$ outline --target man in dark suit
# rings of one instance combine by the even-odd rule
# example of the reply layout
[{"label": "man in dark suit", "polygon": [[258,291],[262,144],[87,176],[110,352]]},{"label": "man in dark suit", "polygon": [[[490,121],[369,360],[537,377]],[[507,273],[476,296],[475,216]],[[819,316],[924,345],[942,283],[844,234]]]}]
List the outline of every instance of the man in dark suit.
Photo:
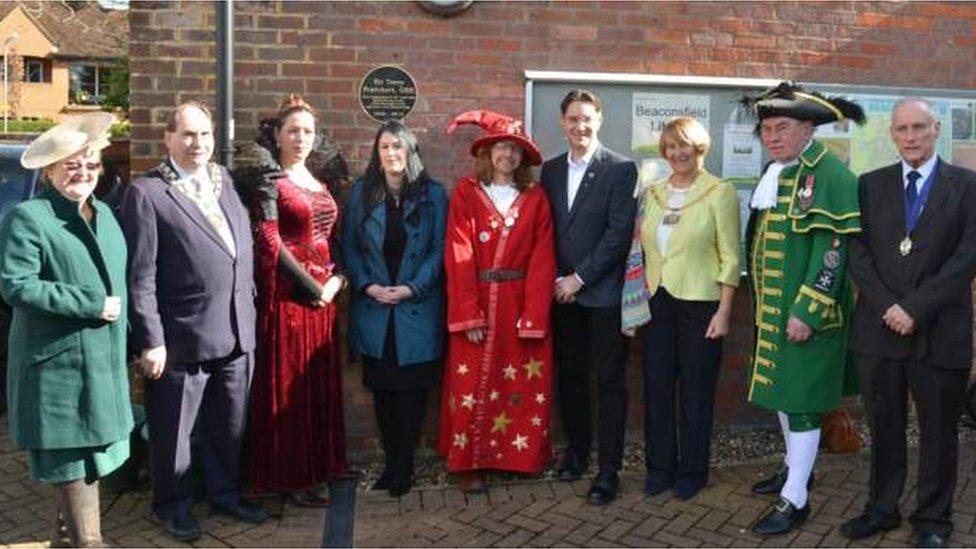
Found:
[{"label": "man in dark suit", "polygon": [[577,480],[587,468],[592,437],[589,374],[594,371],[599,385],[599,471],[588,494],[588,501],[597,505],[606,504],[616,497],[619,481],[617,471],[621,468],[627,408],[626,373],[627,341],[621,332],[621,295],[626,258],[632,234],[636,203],[633,195],[638,170],[633,162],[601,145],[596,137],[603,119],[600,99],[590,91],[577,89],[570,92],[561,103],[561,123],[571,150],[544,163],[540,178],[551,203],[555,225],[558,264],[553,313],[554,347],[563,423],[568,442],[559,467],[559,479],[567,481]]},{"label": "man in dark suit", "polygon": [[[130,347],[140,352],[140,363],[146,379],[145,398],[154,484],[152,510],[174,538],[186,542],[200,537],[200,528],[190,512],[193,489],[188,482],[192,454],[200,459],[212,510],[254,524],[267,518],[263,509],[239,500],[240,457],[255,344],[255,323],[252,242],[248,216],[225,169],[209,162],[214,148],[213,125],[209,112],[200,104],[193,102],[178,106],[169,119],[165,137],[169,158],[128,187],[118,214],[129,246]],[[202,443],[192,453],[190,435],[199,414]]]},{"label": "man in dark suit", "polygon": [[860,290],[853,321],[852,350],[858,355],[861,392],[872,434],[870,492],[865,512],[841,526],[842,534],[856,540],[900,525],[898,505],[906,477],[906,443],[907,391],[913,396],[921,433],[918,469],[917,506],[911,520],[920,547],[943,547],[952,528],[951,511],[956,480],[958,449],[957,428],[972,359],[972,297],[970,285],[976,271],[976,173],[944,162],[934,151],[941,129],[929,102],[921,99],[903,99],[893,109],[890,133],[902,159],[899,163],[867,173],[859,179],[863,232],[850,243],[850,273]]}]

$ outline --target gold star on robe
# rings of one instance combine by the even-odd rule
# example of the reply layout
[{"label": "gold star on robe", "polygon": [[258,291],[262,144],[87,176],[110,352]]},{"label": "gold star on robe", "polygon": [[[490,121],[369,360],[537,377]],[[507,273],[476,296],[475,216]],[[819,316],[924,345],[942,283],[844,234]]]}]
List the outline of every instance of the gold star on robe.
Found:
[{"label": "gold star on robe", "polygon": [[461,406],[470,409],[468,410],[473,410],[474,405],[475,401],[473,394],[466,394],[462,396],[462,401]]},{"label": "gold star on robe", "polygon": [[537,393],[535,397],[535,401],[540,405],[545,403],[546,401],[546,395],[543,393]]},{"label": "gold star on robe", "polygon": [[454,438],[453,445],[463,449],[466,445],[468,441],[467,437],[465,433],[455,433]]},{"label": "gold star on robe", "polygon": [[544,363],[533,358],[529,358],[531,359],[526,363],[521,366],[526,370],[527,379],[531,379],[534,377],[542,378],[542,374],[541,369]]},{"label": "gold star on robe", "polygon": [[516,369],[510,364],[505,368],[503,370],[504,378],[514,380],[516,377]]},{"label": "gold star on robe", "polygon": [[464,375],[468,373],[469,369],[467,365],[463,363],[457,365],[456,371],[458,375]]},{"label": "gold star on robe", "polygon": [[493,420],[492,432],[500,432],[504,434],[506,432],[509,425],[513,420],[507,417],[506,413],[503,411],[500,415],[496,416]]}]

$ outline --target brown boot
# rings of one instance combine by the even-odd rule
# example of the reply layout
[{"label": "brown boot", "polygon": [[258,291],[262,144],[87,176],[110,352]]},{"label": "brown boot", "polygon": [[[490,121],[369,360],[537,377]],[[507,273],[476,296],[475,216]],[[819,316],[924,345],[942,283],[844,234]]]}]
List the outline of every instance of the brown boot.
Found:
[{"label": "brown boot", "polygon": [[69,536],[71,543],[74,547],[104,547],[100,530],[100,507],[98,485],[97,481],[87,484],[83,478],[75,481],[59,484],[61,499],[61,506],[64,511]]}]

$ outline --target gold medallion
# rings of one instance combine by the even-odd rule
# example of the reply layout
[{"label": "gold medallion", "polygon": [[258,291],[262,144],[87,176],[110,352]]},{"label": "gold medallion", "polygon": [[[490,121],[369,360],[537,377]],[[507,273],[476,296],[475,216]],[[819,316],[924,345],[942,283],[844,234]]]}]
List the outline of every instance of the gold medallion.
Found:
[{"label": "gold medallion", "polygon": [[663,226],[670,226],[677,225],[680,219],[680,213],[669,213],[664,216],[662,222]]},{"label": "gold medallion", "polygon": [[899,244],[899,250],[902,256],[906,256],[910,254],[912,250],[913,243],[910,237],[906,236]]}]

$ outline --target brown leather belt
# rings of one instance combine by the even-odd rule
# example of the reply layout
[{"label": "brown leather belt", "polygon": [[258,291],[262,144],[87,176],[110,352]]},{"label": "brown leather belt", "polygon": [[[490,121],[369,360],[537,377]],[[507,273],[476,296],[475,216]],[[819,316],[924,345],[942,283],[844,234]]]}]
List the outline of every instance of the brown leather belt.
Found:
[{"label": "brown leather belt", "polygon": [[496,270],[482,270],[478,271],[478,278],[483,281],[492,282],[520,280],[525,278],[525,270],[512,270],[498,269]]}]

